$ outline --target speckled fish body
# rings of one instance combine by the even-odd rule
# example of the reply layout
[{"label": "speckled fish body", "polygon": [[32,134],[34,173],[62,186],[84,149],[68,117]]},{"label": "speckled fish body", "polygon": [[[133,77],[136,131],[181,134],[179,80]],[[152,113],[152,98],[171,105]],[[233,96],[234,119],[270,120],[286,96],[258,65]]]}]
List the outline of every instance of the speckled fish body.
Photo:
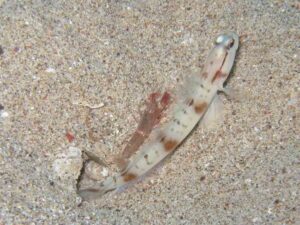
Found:
[{"label": "speckled fish body", "polygon": [[115,190],[144,175],[154,167],[162,160],[176,149],[176,148],[188,135],[199,121],[207,114],[217,95],[217,91],[222,91],[224,83],[228,77],[234,62],[239,40],[237,35],[233,32],[220,35],[216,40],[215,46],[211,51],[205,63],[201,73],[192,76],[186,86],[184,100],[177,103],[170,121],[161,127],[156,137],[147,144],[143,145],[136,156],[132,159],[124,170],[115,176],[109,177],[105,180],[97,187],[90,188],[79,190],[79,195],[85,200],[94,199],[101,196],[107,192]]}]

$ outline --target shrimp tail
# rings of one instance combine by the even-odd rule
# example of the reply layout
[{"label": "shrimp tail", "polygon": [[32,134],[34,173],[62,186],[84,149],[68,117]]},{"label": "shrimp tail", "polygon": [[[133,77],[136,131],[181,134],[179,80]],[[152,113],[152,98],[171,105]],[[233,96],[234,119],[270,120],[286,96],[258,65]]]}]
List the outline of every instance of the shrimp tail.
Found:
[{"label": "shrimp tail", "polygon": [[96,199],[102,197],[106,192],[107,194],[108,190],[99,188],[89,188],[85,189],[82,189],[77,191],[77,194],[81,197],[83,201],[89,201],[93,199]]},{"label": "shrimp tail", "polygon": [[101,197],[108,192],[113,191],[117,189],[117,186],[115,182],[113,182],[113,178],[111,177],[109,177],[99,185],[98,186],[90,187],[85,189],[81,189],[77,190],[77,194],[81,197],[83,201],[90,201]]}]

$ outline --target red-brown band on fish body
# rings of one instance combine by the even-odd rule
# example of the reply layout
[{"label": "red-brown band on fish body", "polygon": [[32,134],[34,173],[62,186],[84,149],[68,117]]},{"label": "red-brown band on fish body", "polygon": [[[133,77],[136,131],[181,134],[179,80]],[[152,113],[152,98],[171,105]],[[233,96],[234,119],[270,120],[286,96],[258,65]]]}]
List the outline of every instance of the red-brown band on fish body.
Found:
[{"label": "red-brown band on fish body", "polygon": [[165,140],[164,140],[163,144],[165,151],[169,152],[170,151],[174,150],[179,143],[178,142],[178,141],[171,139],[167,139]]},{"label": "red-brown band on fish body", "polygon": [[194,108],[196,113],[199,114],[203,113],[208,106],[209,105],[205,102],[200,102],[202,103],[195,104]]},{"label": "red-brown band on fish body", "polygon": [[123,177],[124,182],[128,182],[133,180],[137,178],[137,175],[133,173],[127,172],[122,175]]}]

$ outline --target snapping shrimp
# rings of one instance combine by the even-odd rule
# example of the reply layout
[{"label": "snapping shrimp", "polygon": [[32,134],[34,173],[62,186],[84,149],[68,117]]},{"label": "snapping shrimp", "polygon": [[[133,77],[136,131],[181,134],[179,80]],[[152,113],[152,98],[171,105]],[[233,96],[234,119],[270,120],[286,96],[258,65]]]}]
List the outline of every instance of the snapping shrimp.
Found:
[{"label": "snapping shrimp", "polygon": [[108,192],[116,190],[141,177],[153,168],[167,156],[171,154],[193,129],[199,121],[202,121],[209,116],[211,109],[217,104],[218,92],[224,90],[224,83],[227,79],[234,63],[235,57],[239,43],[239,39],[237,34],[230,32],[221,35],[217,37],[214,48],[211,51],[207,59],[201,72],[195,75],[191,76],[185,87],[185,93],[184,100],[177,102],[171,117],[170,121],[160,127],[157,136],[148,143],[141,146],[138,152],[123,170],[114,176],[108,177],[98,186],[79,190],[78,193],[84,200],[88,200],[98,198]]}]

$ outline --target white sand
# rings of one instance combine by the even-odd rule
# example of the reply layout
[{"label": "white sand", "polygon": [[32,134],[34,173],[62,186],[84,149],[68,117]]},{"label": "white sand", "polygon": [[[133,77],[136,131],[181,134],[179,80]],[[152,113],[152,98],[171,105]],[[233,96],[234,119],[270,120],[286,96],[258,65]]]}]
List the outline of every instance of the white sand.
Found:
[{"label": "white sand", "polygon": [[[295,1],[234,1],[230,0],[204,1],[157,1],[22,1],[9,0],[0,2],[0,45],[4,52],[0,56],[0,104],[4,107],[5,117],[0,116],[0,224],[294,224],[299,223],[300,158],[299,127],[299,3]],[[171,90],[183,77],[185,71],[200,67],[212,46],[212,42],[218,34],[228,30],[237,32],[242,37],[239,52],[233,72],[227,86],[236,89],[242,96],[240,101],[230,101],[223,97],[226,110],[225,121],[213,130],[196,129],[188,139],[162,167],[149,178],[120,194],[109,194],[96,201],[78,206],[80,200],[75,191],[78,170],[59,176],[52,163],[68,154],[71,147],[98,152],[108,161],[123,148],[125,142],[134,130],[140,104],[150,93],[159,90]],[[74,104],[79,101],[105,106],[90,111],[85,107]],[[69,166],[75,168],[82,161],[71,160]],[[66,137],[67,131],[76,138],[70,143]]]}]

